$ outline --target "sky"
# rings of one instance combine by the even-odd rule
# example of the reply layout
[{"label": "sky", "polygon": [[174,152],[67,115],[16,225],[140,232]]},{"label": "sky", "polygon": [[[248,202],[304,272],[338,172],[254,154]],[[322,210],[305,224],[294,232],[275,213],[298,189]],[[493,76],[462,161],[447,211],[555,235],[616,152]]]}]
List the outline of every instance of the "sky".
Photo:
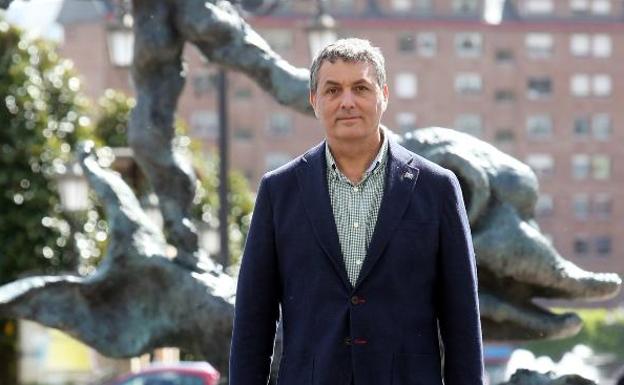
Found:
[{"label": "sky", "polygon": [[63,31],[61,26],[55,21],[62,4],[62,0],[33,0],[29,1],[19,0],[14,0],[5,13],[6,20],[26,30],[35,35],[41,36],[56,41],[61,41],[63,36]]}]

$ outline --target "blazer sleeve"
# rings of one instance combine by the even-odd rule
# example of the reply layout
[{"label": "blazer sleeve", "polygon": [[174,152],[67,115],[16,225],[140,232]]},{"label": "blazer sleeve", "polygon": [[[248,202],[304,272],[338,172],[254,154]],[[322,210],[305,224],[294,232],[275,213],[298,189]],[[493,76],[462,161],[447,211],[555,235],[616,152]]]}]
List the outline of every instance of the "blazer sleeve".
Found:
[{"label": "blazer sleeve", "polygon": [[265,176],[261,181],[241,264],[237,287],[233,331],[230,354],[229,385],[266,385],[269,377],[274,341],[279,314],[279,277],[274,236],[273,216],[269,190],[268,181]]},{"label": "blazer sleeve", "polygon": [[483,385],[482,339],[477,290],[477,270],[470,229],[460,186],[456,176],[449,172],[449,177],[446,181],[442,207],[439,262],[439,276],[437,292],[438,321],[444,349],[444,379],[446,385]]}]

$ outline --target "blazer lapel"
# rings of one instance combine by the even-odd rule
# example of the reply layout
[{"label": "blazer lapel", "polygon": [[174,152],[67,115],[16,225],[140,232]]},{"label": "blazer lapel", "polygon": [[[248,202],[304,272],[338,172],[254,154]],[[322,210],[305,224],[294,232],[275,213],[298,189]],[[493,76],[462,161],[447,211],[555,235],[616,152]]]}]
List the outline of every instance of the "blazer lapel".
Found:
[{"label": "blazer lapel", "polygon": [[301,167],[297,167],[297,176],[303,198],[304,207],[313,229],[314,234],[323,250],[332,263],[346,288],[351,291],[352,286],[348,278],[340,246],[339,239],[329,196],[326,174],[325,143],[324,141],[302,156]]},{"label": "blazer lapel", "polygon": [[404,213],[412,196],[412,192],[418,177],[419,170],[410,164],[414,156],[390,138],[388,160],[384,194],[382,200],[373,234],[364,263],[355,286],[356,290],[373,268],[380,257],[387,243],[394,232]]}]

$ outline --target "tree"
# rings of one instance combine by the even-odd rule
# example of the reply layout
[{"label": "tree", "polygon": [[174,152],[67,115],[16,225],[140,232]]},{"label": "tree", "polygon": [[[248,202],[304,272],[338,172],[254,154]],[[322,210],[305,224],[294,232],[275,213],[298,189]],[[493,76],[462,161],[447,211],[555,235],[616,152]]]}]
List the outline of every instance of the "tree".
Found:
[{"label": "tree", "polygon": [[[0,244],[0,284],[10,282],[24,275],[51,273],[74,268],[79,257],[72,234],[70,218],[62,212],[56,186],[55,176],[71,157],[77,140],[89,136],[89,120],[84,115],[87,101],[79,95],[80,83],[69,61],[60,59],[50,43],[29,37],[0,18],[0,119],[1,128],[0,133]],[[0,383],[13,383],[15,374],[14,368],[16,332],[14,321],[3,319],[0,323]]]}]

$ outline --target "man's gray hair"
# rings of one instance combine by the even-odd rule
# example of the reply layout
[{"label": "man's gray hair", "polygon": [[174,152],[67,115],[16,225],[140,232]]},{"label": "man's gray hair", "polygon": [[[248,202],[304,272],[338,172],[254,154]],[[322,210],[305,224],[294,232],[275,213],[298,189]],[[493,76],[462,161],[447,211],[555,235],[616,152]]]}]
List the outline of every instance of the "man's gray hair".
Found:
[{"label": "man's gray hair", "polygon": [[386,83],[385,60],[380,48],[374,46],[367,40],[356,38],[347,38],[341,39],[324,47],[316,56],[313,61],[310,70],[310,89],[312,93],[316,92],[318,84],[318,72],[324,60],[334,64],[338,59],[348,63],[367,62],[374,68],[378,85],[382,88]]}]

